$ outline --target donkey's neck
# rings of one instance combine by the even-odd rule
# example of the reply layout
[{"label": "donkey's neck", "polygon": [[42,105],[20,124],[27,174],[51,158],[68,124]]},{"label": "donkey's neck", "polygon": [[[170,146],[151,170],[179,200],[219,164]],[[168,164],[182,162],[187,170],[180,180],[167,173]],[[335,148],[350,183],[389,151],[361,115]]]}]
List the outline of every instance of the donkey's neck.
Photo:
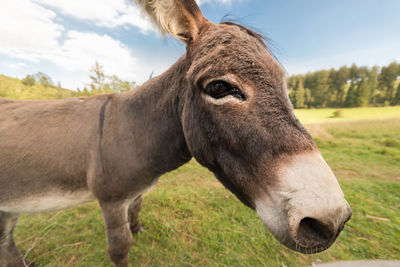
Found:
[{"label": "donkey's neck", "polygon": [[128,112],[128,120],[131,120],[135,138],[140,139],[140,147],[134,148],[140,150],[139,154],[146,160],[145,165],[151,168],[158,175],[175,169],[190,160],[191,156],[187,147],[182,127],[181,122],[185,85],[185,77],[187,70],[186,62],[183,56],[182,58],[163,74],[148,81],[146,83],[130,92],[120,95],[123,104]]}]

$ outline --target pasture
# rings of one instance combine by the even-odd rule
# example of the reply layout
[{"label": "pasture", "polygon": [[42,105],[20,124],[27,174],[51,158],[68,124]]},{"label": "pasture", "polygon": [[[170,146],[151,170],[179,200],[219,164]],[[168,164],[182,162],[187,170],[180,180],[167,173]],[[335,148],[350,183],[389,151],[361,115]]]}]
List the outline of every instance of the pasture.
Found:
[{"label": "pasture", "polygon": [[[300,120],[304,124],[332,122],[347,121],[370,120],[376,120],[387,119],[400,118],[400,106],[390,106],[388,107],[377,107],[355,108],[337,108],[315,109],[301,109],[295,110],[296,115]],[[334,115],[335,111],[339,111],[340,116],[336,117]]]},{"label": "pasture", "polygon": [[[377,109],[357,109],[343,110],[343,118],[329,119],[334,110],[308,110],[296,111],[299,117],[307,126],[313,135],[323,155],[337,176],[347,199],[353,210],[353,216],[334,245],[325,252],[314,255],[303,255],[285,248],[269,234],[255,212],[247,208],[242,204],[216,180],[212,174],[193,160],[180,168],[161,177],[157,185],[145,195],[140,219],[147,231],[134,236],[134,244],[130,252],[130,263],[135,266],[307,266],[319,259],[325,262],[341,260],[376,259],[400,259],[400,107]],[[18,246],[28,259],[36,262],[37,266],[112,266],[107,254],[104,225],[98,204],[94,202],[76,208],[53,213],[21,216],[16,229],[15,240]],[[379,112],[385,119],[377,120]],[[354,121],[356,119],[376,119]]]},{"label": "pasture", "polygon": [[36,83],[30,86],[24,84],[20,79],[13,78],[0,74],[0,97],[4,98],[15,99],[59,99],[63,98],[72,97],[76,95],[74,91],[58,87],[51,85],[45,86],[42,84],[36,82]]}]

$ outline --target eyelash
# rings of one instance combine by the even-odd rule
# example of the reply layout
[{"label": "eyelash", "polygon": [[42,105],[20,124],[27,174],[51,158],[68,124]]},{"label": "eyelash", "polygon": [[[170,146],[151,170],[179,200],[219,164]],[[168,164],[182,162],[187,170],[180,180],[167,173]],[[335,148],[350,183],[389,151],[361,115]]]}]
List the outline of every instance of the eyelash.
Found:
[{"label": "eyelash", "polygon": [[247,99],[246,98],[245,96],[238,87],[225,81],[220,80],[216,80],[211,82],[206,86],[205,91],[206,94],[216,99],[219,99],[224,97],[228,95],[231,95],[243,101]]}]

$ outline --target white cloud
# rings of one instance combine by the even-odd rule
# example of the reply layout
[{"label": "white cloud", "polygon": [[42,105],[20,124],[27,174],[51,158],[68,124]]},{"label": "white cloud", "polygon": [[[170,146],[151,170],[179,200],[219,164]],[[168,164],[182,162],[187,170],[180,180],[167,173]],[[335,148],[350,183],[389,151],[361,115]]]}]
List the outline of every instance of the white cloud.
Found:
[{"label": "white cloud", "polygon": [[[115,74],[124,79],[131,80],[139,80],[136,74],[136,60],[127,46],[107,35],[101,35],[94,33],[87,33],[75,31],[66,31],[63,26],[55,22],[56,14],[53,12],[29,0],[0,0],[0,53],[19,59],[26,61],[39,62],[49,61],[53,63],[67,71],[74,72],[82,72],[87,75],[89,69],[96,60],[102,64],[108,74]],[[3,66],[14,69],[25,67],[24,63],[10,62],[3,62]],[[60,37],[63,32],[65,37],[62,43]]]},{"label": "white cloud", "polygon": [[11,69],[15,69],[26,68],[28,65],[22,62],[13,63],[3,62],[2,64],[7,67]]},{"label": "white cloud", "polygon": [[22,58],[28,58],[31,60],[36,60],[41,57],[48,51],[52,51],[58,47],[58,43],[57,39],[60,37],[63,30],[63,26],[52,22],[56,15],[55,13],[27,0],[0,0],[0,52],[7,54],[10,56]]},{"label": "white cloud", "polygon": [[111,74],[115,74],[124,79],[132,80],[136,78],[133,71],[136,67],[136,59],[131,53],[130,49],[119,41],[114,39],[107,35],[100,35],[93,33],[85,33],[74,31],[69,31],[67,34],[67,40],[60,46],[58,51],[54,53],[50,53],[45,59],[49,60],[63,68],[70,71],[80,71],[86,73],[96,60],[105,67],[105,72]]},{"label": "white cloud", "polygon": [[78,19],[92,22],[99,26],[102,26],[111,28],[123,25],[129,25],[137,27],[144,32],[152,31],[152,27],[148,20],[142,17],[137,7],[130,2],[125,0],[84,0],[78,1],[74,0],[70,1],[60,0],[32,0],[35,2],[45,6],[54,8],[64,14]]},{"label": "white cloud", "polygon": [[[70,1],[62,0],[32,0],[35,2],[45,6],[54,8],[64,14],[82,20],[91,21],[97,25],[111,28],[123,25],[129,25],[137,27],[143,32],[155,31],[154,29],[149,21],[141,15],[141,13],[132,0],[82,0],[78,1],[74,0]],[[242,1],[240,0],[196,0],[199,5],[216,3],[221,3],[226,5],[230,5],[235,1]]]},{"label": "white cloud", "polygon": [[[107,35],[90,32],[82,32],[66,29],[57,17],[60,13],[98,26],[111,28],[120,26],[124,29],[134,26],[144,32],[153,31],[151,24],[143,18],[138,9],[128,0],[82,0],[78,1],[52,0],[0,0],[0,53],[15,60],[0,63],[10,70],[20,70],[21,76],[27,75],[21,71],[35,64],[39,70],[52,68],[53,64],[57,65],[61,70],[54,71],[57,79],[74,90],[78,84],[81,88],[88,76],[88,70],[96,60],[103,65],[107,74],[115,74],[123,79],[136,81],[140,83],[146,80],[152,71],[158,74],[168,67],[173,59],[145,59],[141,58],[140,63],[129,48],[119,41]],[[199,0],[199,4],[219,2],[225,4],[241,0]]]}]

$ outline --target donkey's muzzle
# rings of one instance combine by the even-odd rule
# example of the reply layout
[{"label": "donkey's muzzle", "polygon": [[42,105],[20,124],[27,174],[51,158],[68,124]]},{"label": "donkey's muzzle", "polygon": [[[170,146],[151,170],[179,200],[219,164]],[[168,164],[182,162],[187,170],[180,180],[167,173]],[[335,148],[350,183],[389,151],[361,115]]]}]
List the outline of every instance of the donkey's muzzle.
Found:
[{"label": "donkey's muzzle", "polygon": [[304,253],[313,253],[321,251],[329,247],[336,239],[340,233],[344,228],[345,223],[349,220],[352,214],[351,209],[349,208],[343,213],[345,214],[340,214],[341,219],[329,220],[329,218],[324,218],[316,219],[318,218],[305,217],[301,219],[298,225],[296,233],[293,239],[300,251]]},{"label": "donkey's muzzle", "polygon": [[346,200],[334,174],[318,152],[290,156],[292,157],[285,160],[277,174],[277,179],[279,179],[279,183],[273,187],[266,189],[267,194],[256,201],[256,209],[259,216],[270,231],[276,238],[286,246],[297,251],[304,253],[316,253],[324,250],[331,246],[343,229],[345,224],[351,216],[351,210],[349,205]]}]

